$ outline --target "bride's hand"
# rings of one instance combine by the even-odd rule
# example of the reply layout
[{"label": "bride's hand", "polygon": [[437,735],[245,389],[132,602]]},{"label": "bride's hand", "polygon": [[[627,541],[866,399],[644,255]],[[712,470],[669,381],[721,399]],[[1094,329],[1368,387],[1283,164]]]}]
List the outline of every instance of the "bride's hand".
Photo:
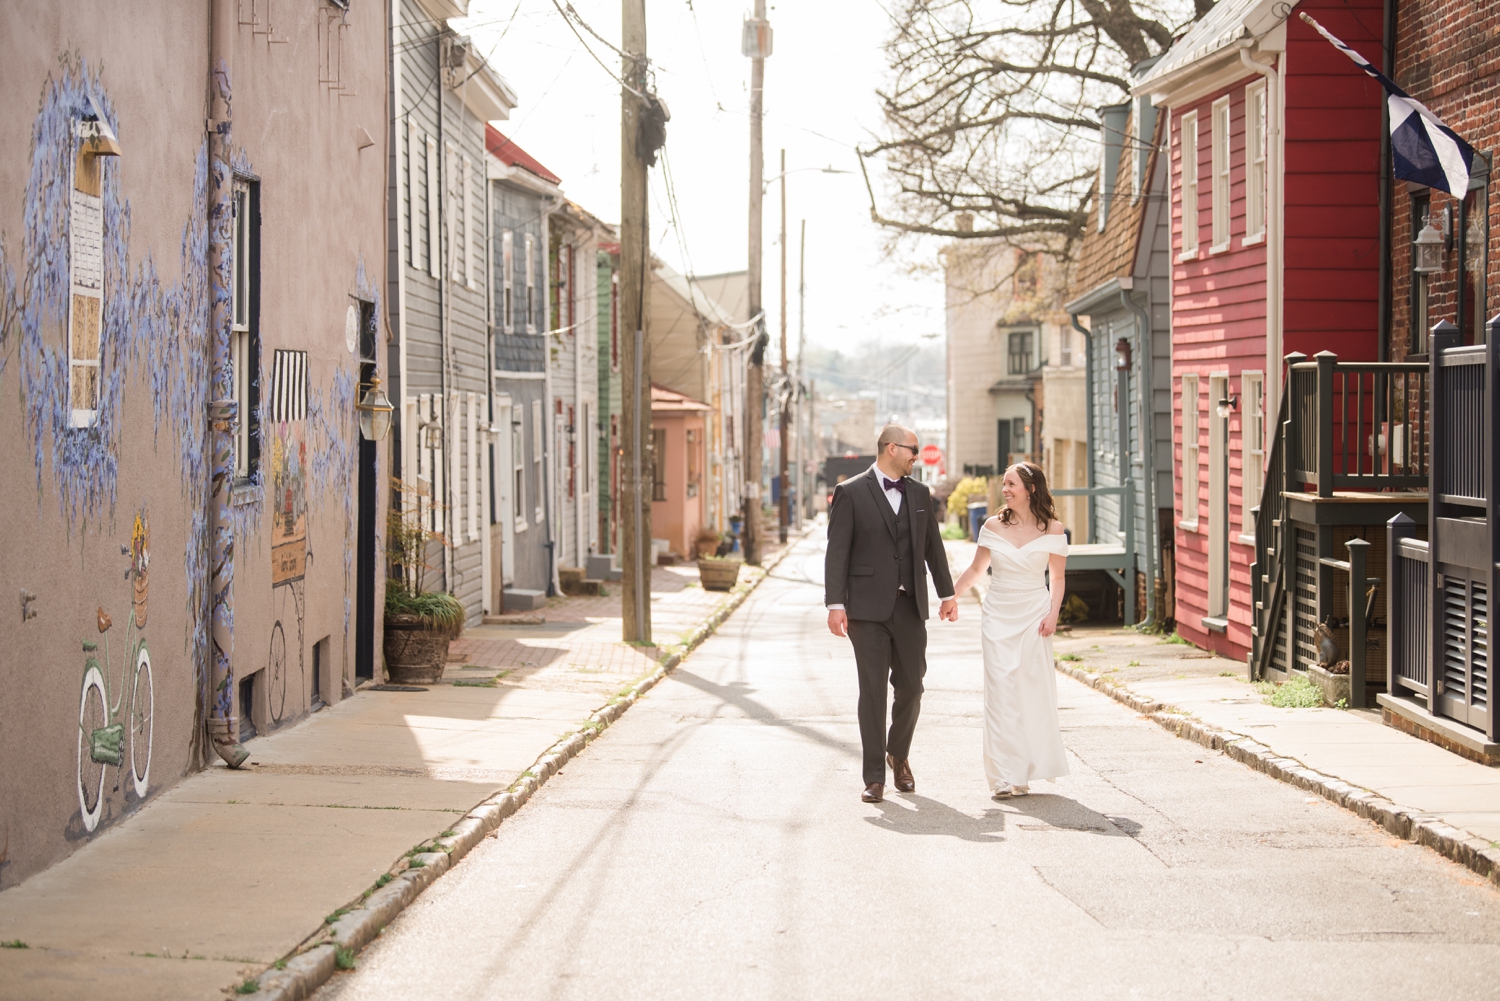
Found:
[{"label": "bride's hand", "polygon": [[1050,637],[1055,633],[1057,626],[1056,617],[1050,615],[1043,619],[1039,626],[1039,634],[1043,637]]}]

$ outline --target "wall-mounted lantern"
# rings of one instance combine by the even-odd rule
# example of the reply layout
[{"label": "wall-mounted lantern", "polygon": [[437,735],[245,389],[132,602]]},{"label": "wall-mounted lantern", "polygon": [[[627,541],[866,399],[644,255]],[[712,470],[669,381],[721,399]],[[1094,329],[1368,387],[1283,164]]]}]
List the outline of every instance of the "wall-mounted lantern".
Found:
[{"label": "wall-mounted lantern", "polygon": [[1224,398],[1219,400],[1216,405],[1216,413],[1219,418],[1227,420],[1231,413],[1237,410],[1238,400],[1237,395],[1229,394]]},{"label": "wall-mounted lantern", "polygon": [[1128,371],[1131,367],[1131,347],[1127,338],[1119,338],[1115,345],[1115,352],[1116,358],[1115,365],[1116,371]]},{"label": "wall-mounted lantern", "polygon": [[385,438],[391,428],[393,407],[381,387],[381,381],[378,376],[372,376],[368,389],[356,405],[359,426],[362,436],[368,441],[379,441]]},{"label": "wall-mounted lantern", "polygon": [[1424,217],[1425,224],[1414,241],[1414,271],[1419,274],[1435,274],[1442,271],[1442,260],[1444,244],[1444,235],[1434,223],[1430,213]]}]

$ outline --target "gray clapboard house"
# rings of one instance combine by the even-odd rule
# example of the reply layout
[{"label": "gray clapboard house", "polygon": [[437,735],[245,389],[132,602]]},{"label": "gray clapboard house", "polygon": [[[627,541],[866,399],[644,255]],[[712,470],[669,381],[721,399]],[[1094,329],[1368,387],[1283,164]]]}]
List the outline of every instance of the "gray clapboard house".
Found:
[{"label": "gray clapboard house", "polygon": [[492,386],[496,435],[493,451],[494,516],[500,538],[502,603],[507,613],[540,607],[546,595],[554,592],[556,559],[553,517],[556,487],[550,470],[549,439],[554,435],[548,357],[549,308],[547,265],[550,217],[562,202],[559,178],[492,126],[486,133],[492,287]]},{"label": "gray clapboard house", "polygon": [[1171,615],[1173,477],[1170,346],[1170,204],[1167,197],[1167,157],[1157,156],[1162,137],[1156,110],[1144,100],[1103,108],[1101,164],[1071,300],[1064,307],[1086,342],[1088,419],[1089,545],[1072,547],[1068,568],[1107,570],[1125,590],[1124,619],[1130,624],[1143,615],[1155,623]]},{"label": "gray clapboard house", "polygon": [[393,14],[390,81],[393,116],[389,201],[390,395],[396,406],[394,475],[400,482],[399,502],[406,511],[420,504],[423,524],[447,542],[433,546],[429,558],[436,585],[452,592],[465,604],[472,624],[495,608],[493,507],[489,494],[494,419],[489,376],[491,298],[488,284],[487,166],[486,131],[488,121],[506,118],[516,102],[515,93],[446,19],[467,15],[467,3],[456,0],[397,0]]}]

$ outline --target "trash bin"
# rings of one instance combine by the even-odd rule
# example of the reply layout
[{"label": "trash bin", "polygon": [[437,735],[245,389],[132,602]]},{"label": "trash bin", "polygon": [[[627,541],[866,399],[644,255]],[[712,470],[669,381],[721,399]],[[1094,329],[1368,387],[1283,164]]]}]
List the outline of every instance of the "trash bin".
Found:
[{"label": "trash bin", "polygon": [[988,507],[987,500],[973,501],[968,504],[969,523],[971,540],[976,541],[980,530],[988,516]]}]

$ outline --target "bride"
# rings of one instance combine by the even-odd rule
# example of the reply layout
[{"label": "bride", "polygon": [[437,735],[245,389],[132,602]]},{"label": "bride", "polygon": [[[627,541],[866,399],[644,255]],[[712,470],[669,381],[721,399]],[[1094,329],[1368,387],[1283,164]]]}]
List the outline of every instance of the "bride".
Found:
[{"label": "bride", "polygon": [[[957,581],[955,594],[963,595],[988,567],[993,573],[980,618],[984,669],[984,766],[994,800],[1027,795],[1032,780],[1057,778],[1069,773],[1058,722],[1056,684],[1051,637],[1055,631],[1063,597],[1068,546],[1041,468],[1025,461],[1006,469],[1001,490],[1006,506],[982,527],[974,560]],[[1050,592],[1042,574],[1050,569]]]}]

